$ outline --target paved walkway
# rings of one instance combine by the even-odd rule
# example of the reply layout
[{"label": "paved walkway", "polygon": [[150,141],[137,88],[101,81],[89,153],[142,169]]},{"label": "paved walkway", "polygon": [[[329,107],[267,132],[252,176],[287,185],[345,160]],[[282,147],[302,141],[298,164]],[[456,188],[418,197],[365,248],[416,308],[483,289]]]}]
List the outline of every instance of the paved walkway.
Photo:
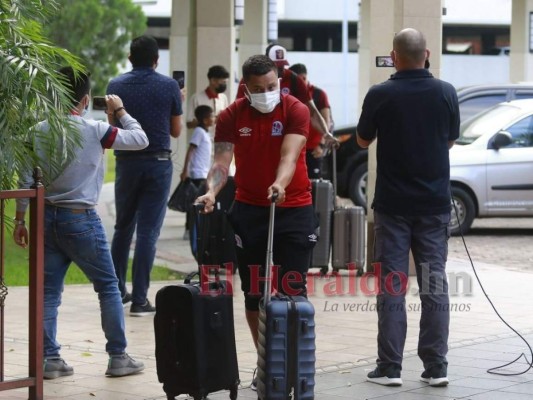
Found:
[{"label": "paved walkway", "polygon": [[[315,398],[319,400],[366,399],[441,399],[533,399],[533,370],[518,376],[500,376],[487,373],[487,369],[506,364],[525,352],[527,360],[533,358],[526,344],[501,323],[485,298],[465,258],[450,258],[448,265],[450,282],[458,282],[456,288],[451,284],[452,297],[449,371],[450,385],[445,388],[432,388],[419,381],[422,365],[416,354],[416,348],[420,310],[414,281],[407,299],[409,324],[402,375],[404,383],[401,387],[389,388],[365,382],[366,373],[374,367],[376,352],[376,334],[377,318],[373,306],[375,299],[372,295],[373,280],[344,276],[325,278],[313,277],[314,293],[310,298],[316,309],[317,339],[317,366]],[[166,399],[157,379],[154,354],[153,317],[132,318],[125,312],[129,353],[144,362],[147,368],[142,374],[121,378],[108,378],[104,376],[107,360],[104,337],[100,327],[97,297],[90,285],[72,285],[65,288],[63,304],[60,309],[58,340],[63,344],[62,355],[76,370],[73,376],[45,382],[45,399],[100,399],[113,400]],[[486,290],[502,315],[529,341],[533,343],[533,304],[528,300],[533,282],[533,273],[506,269],[502,266],[478,263],[476,267]],[[5,319],[6,379],[24,376],[27,370],[27,288],[12,287],[6,299]],[[158,247],[158,263],[183,272],[193,271],[196,267],[186,242],[182,240],[184,218],[182,214],[169,211]],[[255,365],[255,354],[245,321],[242,294],[236,289],[234,305],[236,336],[240,376],[242,383],[239,399],[256,399],[257,395],[248,388]],[[99,211],[110,235],[113,222],[113,206],[110,186],[105,187]],[[27,389],[0,393],[0,399],[27,399]],[[528,362],[523,359],[506,369],[505,373],[524,371]],[[158,289],[174,282],[153,282],[149,294],[152,302]],[[209,399],[228,399],[228,393],[212,394]],[[234,287],[240,287],[235,277]]]}]

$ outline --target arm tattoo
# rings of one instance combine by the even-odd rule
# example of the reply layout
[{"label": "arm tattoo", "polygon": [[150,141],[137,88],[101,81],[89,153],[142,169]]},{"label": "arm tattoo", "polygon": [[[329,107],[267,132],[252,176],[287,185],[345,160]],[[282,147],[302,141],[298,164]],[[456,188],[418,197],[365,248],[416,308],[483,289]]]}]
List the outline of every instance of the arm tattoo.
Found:
[{"label": "arm tattoo", "polygon": [[229,172],[227,168],[217,163],[212,169],[209,175],[207,185],[208,183],[208,188],[218,194],[219,192],[226,183]]},{"label": "arm tattoo", "polygon": [[230,142],[216,142],[214,146],[214,153],[216,154],[230,151],[231,153],[233,150],[234,144]]}]

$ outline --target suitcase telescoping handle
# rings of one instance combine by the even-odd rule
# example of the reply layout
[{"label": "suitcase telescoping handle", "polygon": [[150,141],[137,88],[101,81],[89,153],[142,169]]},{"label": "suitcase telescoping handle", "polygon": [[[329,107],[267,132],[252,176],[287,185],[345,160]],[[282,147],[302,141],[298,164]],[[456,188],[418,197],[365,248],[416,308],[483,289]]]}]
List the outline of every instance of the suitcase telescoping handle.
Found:
[{"label": "suitcase telescoping handle", "polygon": [[337,206],[337,161],[336,156],[337,150],[335,146],[333,146],[332,151],[332,173],[334,202],[334,207],[336,210]]},{"label": "suitcase telescoping handle", "polygon": [[263,300],[265,308],[268,303],[269,303],[271,298],[272,282],[273,252],[273,245],[274,227],[275,213],[276,201],[278,197],[278,193],[274,192],[271,197],[271,200],[268,229],[267,248],[265,267],[265,275],[264,296]]}]

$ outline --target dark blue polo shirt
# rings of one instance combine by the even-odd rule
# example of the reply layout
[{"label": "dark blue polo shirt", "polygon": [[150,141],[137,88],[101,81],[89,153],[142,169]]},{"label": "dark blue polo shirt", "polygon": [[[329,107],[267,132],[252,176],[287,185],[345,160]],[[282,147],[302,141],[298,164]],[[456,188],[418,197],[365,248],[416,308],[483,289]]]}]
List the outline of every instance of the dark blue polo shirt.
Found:
[{"label": "dark blue polo shirt", "polygon": [[456,91],[452,85],[433,77],[431,73],[424,69],[397,72],[388,80],[371,88],[365,97],[357,130],[360,137],[366,140],[371,140],[377,137],[377,171],[376,190],[372,207],[379,212],[397,215],[431,215],[445,213],[451,211],[451,198],[449,178],[450,174],[448,142],[458,138],[460,121]]},{"label": "dark blue polo shirt", "polygon": [[[181,93],[177,81],[156,72],[152,67],[138,67],[112,80],[107,87],[107,94],[116,94],[121,98],[128,113],[138,120],[149,139],[149,147],[135,153],[155,152],[170,151],[170,122],[171,116],[177,116],[182,114]],[[115,151],[116,155],[132,153],[127,151]]]}]

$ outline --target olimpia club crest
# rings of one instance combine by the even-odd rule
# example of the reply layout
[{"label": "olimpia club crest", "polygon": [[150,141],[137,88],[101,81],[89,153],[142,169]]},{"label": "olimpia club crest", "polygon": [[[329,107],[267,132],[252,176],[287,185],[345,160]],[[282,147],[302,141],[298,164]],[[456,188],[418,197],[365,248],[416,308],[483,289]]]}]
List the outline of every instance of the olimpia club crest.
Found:
[{"label": "olimpia club crest", "polygon": [[272,136],[281,136],[283,133],[283,124],[279,121],[274,121],[272,127]]}]

